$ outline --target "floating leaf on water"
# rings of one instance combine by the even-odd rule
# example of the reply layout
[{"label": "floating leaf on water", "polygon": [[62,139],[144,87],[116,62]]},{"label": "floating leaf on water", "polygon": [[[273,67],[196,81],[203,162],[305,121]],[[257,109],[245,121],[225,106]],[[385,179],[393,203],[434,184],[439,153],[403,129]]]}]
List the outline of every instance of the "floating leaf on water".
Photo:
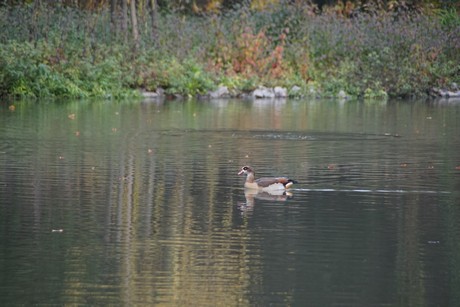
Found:
[{"label": "floating leaf on water", "polygon": [[10,105],[8,109],[13,112],[14,110],[15,112],[15,105]]},{"label": "floating leaf on water", "polygon": [[65,230],[62,229],[52,229],[52,233],[61,233]]},{"label": "floating leaf on water", "polygon": [[77,117],[76,116],[73,112],[72,114],[69,114],[68,117],[69,119],[73,120]]}]

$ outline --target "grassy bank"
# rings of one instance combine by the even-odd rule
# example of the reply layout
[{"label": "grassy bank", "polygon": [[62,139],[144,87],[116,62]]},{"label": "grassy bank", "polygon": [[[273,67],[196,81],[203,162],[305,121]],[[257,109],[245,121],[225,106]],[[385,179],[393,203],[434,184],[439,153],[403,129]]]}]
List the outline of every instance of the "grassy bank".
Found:
[{"label": "grassy bank", "polygon": [[410,13],[400,14],[373,11],[346,17],[332,13],[316,14],[310,6],[284,6],[262,11],[256,11],[243,7],[217,15],[188,16],[169,12],[158,15],[158,30],[156,38],[152,39],[152,27],[148,16],[139,16],[140,40],[137,47],[128,31],[111,22],[109,11],[102,9],[96,13],[67,7],[41,6],[0,7],[0,80],[0,96],[52,97],[123,97],[137,94],[139,89],[154,91],[161,86],[167,93],[187,95],[203,94],[222,84],[236,91],[249,91],[260,85],[290,87],[294,85],[302,87],[306,93],[325,96],[335,95],[342,90],[353,96],[370,97],[385,95],[399,97],[424,95],[433,87],[449,88],[455,83],[460,84],[460,16],[453,10],[441,10],[428,13]]}]

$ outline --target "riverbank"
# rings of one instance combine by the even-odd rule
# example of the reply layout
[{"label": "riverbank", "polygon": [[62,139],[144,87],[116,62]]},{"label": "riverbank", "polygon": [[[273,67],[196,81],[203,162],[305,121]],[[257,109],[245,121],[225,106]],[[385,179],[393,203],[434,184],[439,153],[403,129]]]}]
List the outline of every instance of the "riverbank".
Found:
[{"label": "riverbank", "polygon": [[[216,90],[208,92],[204,94],[197,95],[196,98],[202,99],[225,99],[229,98],[248,99],[274,99],[297,98],[305,98],[305,97],[318,99],[325,98],[329,98],[347,100],[357,98],[348,94],[342,90],[335,95],[323,96],[315,88],[310,87],[307,93],[297,86],[294,86],[289,89],[281,87],[268,88],[264,86],[260,86],[249,92],[238,91],[234,89],[230,90],[225,86],[219,86]],[[460,91],[455,83],[453,86],[456,90],[452,91],[434,88],[426,95],[427,98],[438,99],[450,99],[453,101],[460,101]],[[155,91],[140,90],[139,94],[142,98],[149,99],[183,99],[185,95],[177,94],[165,94],[164,89],[159,88]],[[379,99],[387,99],[388,95],[384,92],[382,95],[375,97],[366,97],[364,98]]]},{"label": "riverbank", "polygon": [[0,25],[3,30],[0,36],[0,96],[85,98],[90,97],[119,98],[157,92],[169,96],[209,96],[226,87],[229,95],[251,95],[261,88],[283,88],[287,95],[330,97],[407,97],[458,92],[460,81],[460,19],[456,12],[442,11],[423,13],[366,12],[347,17],[331,13],[315,14],[310,6],[284,6],[258,11],[243,7],[221,14],[193,16],[164,12],[158,16],[156,38],[152,37],[150,19],[146,16],[139,16],[140,37],[137,43],[113,21],[108,10],[101,9],[97,14],[74,8],[44,5],[0,7]]}]

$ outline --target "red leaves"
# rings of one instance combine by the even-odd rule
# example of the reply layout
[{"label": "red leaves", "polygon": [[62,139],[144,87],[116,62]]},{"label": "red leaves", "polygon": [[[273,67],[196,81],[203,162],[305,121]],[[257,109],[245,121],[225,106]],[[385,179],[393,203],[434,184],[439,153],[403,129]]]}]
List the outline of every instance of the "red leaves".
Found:
[{"label": "red leaves", "polygon": [[251,28],[247,27],[241,33],[234,42],[226,41],[220,42],[221,48],[217,50],[213,66],[216,69],[226,68],[226,73],[230,75],[239,74],[246,78],[258,77],[262,79],[267,78],[272,78],[276,79],[282,77],[285,72],[286,68],[283,62],[285,42],[288,32],[287,28],[279,37],[278,43],[275,44],[266,34],[264,29],[255,34]]}]

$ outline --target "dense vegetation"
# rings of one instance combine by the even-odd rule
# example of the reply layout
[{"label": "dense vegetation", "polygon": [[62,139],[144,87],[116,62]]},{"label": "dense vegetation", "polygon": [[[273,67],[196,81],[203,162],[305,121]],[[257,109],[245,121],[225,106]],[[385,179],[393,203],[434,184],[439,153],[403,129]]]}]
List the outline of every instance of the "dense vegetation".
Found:
[{"label": "dense vegetation", "polygon": [[[228,10],[211,13],[186,14],[172,10],[160,10],[154,19],[145,11],[138,9],[136,19],[124,19],[103,7],[91,10],[62,5],[47,5],[38,1],[30,4],[0,6],[0,96],[44,97],[49,96],[82,97],[121,97],[138,93],[138,88],[153,91],[161,88],[170,94],[194,95],[203,94],[223,84],[235,92],[249,91],[260,85],[285,87],[300,86],[306,94],[335,95],[342,90],[353,96],[410,96],[426,94],[433,87],[448,88],[460,83],[460,16],[454,7],[443,9],[394,11],[368,6],[350,11],[333,9],[320,11],[312,4],[298,4],[265,6],[263,10],[246,5],[235,6]],[[137,31],[133,33],[133,22]]]}]

